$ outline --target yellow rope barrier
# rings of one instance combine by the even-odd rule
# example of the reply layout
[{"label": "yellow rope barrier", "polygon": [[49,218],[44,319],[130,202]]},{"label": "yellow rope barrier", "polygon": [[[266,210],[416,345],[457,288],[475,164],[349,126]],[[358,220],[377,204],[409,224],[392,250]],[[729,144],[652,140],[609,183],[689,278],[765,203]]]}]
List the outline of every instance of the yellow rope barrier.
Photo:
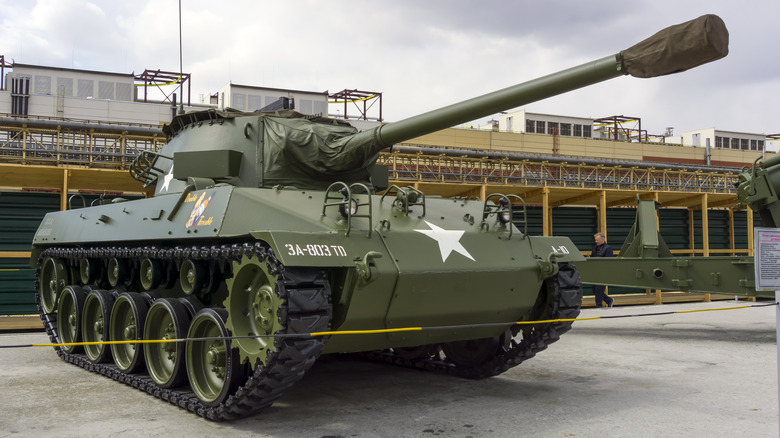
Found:
[{"label": "yellow rope barrier", "polygon": [[721,311],[773,306],[779,305],[776,303],[752,305],[707,309],[684,310],[639,314],[617,315],[607,315],[591,317],[509,322],[499,323],[468,324],[452,326],[410,327],[382,329],[334,331],[329,331],[294,334],[276,334],[241,336],[202,338],[164,339],[152,340],[131,340],[59,343],[12,345],[0,346],[0,348],[43,347],[55,347],[122,344],[140,344],[219,340],[270,337],[318,337],[322,336],[380,334],[416,331],[472,328],[496,326],[546,324],[560,322],[590,321],[602,319],[628,318],[635,317],[694,313],[698,312]]}]

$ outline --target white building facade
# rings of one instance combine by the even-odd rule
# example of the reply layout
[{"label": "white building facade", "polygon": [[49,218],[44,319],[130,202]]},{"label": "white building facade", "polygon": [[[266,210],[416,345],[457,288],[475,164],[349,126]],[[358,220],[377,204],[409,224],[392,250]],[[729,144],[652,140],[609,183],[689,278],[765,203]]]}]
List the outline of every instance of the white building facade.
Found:
[{"label": "white building facade", "polygon": [[704,147],[708,146],[713,148],[763,152],[765,148],[766,135],[762,134],[718,130],[714,128],[703,129],[684,132],[681,136],[669,137],[666,139],[666,143],[672,143],[681,144],[685,146]]},{"label": "white building facade", "polygon": [[5,76],[5,89],[0,91],[0,113],[24,117],[59,118],[73,120],[86,120],[113,123],[126,123],[158,126],[162,123],[171,121],[173,110],[169,105],[162,105],[158,102],[153,103],[137,102],[134,78],[134,74],[114,73],[18,64],[13,64],[13,70]]},{"label": "white building facade", "polygon": [[525,109],[512,112],[499,115],[498,122],[498,130],[505,132],[546,134],[555,134],[563,136],[575,137],[594,138],[593,119],[578,117],[544,114],[527,112]]},{"label": "white building facade", "polygon": [[219,89],[217,106],[221,109],[230,108],[242,111],[255,111],[275,102],[282,97],[294,99],[295,110],[304,114],[328,116],[328,92],[314,92],[251,86],[228,83]]}]

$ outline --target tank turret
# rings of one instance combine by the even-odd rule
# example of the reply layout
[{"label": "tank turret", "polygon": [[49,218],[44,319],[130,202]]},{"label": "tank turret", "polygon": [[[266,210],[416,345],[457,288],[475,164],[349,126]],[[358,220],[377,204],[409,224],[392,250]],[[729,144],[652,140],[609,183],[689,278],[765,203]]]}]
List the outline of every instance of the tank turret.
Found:
[{"label": "tank turret", "polygon": [[31,265],[36,267],[40,314],[50,338],[65,361],[125,383],[210,420],[228,420],[255,414],[270,405],[325,353],[362,353],[366,358],[475,380],[497,375],[536,355],[568,331],[580,310],[583,288],[574,263],[585,259],[567,237],[528,235],[525,201],[517,195],[493,193],[480,200],[428,197],[417,188],[392,186],[379,196],[374,168],[379,151],[405,140],[625,74],[646,77],[675,73],[727,55],[728,33],[719,17],[708,15],[663,31],[618,54],[404,120],[360,132],[345,122],[286,111],[255,113],[207,110],[177,116],[165,130],[169,140],[159,153],[142,153],[133,164],[130,174],[156,190],[154,197],[47,214],[33,239]]}]

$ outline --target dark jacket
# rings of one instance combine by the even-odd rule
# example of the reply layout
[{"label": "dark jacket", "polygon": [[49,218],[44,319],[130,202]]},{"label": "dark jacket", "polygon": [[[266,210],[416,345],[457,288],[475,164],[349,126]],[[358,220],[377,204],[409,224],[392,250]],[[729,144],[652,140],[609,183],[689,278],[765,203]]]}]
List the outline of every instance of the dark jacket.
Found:
[{"label": "dark jacket", "polygon": [[600,245],[594,245],[592,249],[590,257],[613,257],[613,250],[608,244],[604,243]]}]

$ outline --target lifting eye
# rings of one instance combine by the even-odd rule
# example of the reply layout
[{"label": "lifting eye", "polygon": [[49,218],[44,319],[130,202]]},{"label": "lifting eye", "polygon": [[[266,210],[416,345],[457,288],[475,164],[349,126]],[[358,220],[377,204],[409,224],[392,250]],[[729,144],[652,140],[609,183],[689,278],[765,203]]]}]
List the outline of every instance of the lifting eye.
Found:
[{"label": "lifting eye", "polygon": [[511,210],[509,206],[509,201],[505,198],[502,197],[499,201],[499,207],[497,211],[497,218],[501,224],[508,224],[511,220]]},{"label": "lifting eye", "polygon": [[399,188],[396,194],[396,202],[399,208],[401,208],[407,215],[410,211],[409,206],[417,203],[419,199],[419,193],[409,189],[410,188]]}]

